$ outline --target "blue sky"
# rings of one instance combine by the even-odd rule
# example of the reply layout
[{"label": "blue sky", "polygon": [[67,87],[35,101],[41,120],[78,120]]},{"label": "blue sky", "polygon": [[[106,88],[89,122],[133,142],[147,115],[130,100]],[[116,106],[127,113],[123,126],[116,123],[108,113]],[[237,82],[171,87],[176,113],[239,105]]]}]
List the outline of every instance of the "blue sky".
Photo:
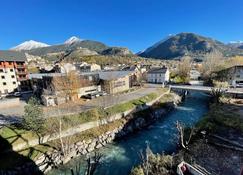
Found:
[{"label": "blue sky", "polygon": [[7,49],[20,43],[31,39],[49,44],[56,44],[64,42],[66,39],[74,35],[84,39],[88,39],[100,41],[111,46],[125,46],[135,52],[142,50],[171,34],[175,34],[181,32],[192,32],[211,37],[224,42],[228,42],[234,40],[243,40],[243,0],[0,0],[0,50]]}]

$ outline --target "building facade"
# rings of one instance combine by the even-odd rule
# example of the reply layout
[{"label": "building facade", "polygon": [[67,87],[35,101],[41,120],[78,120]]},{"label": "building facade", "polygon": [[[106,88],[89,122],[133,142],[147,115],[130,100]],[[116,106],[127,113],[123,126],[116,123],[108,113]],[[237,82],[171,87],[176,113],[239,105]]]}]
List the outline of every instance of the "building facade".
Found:
[{"label": "building facade", "polygon": [[228,83],[234,87],[243,87],[243,65],[237,65],[239,66],[234,66],[230,68],[227,69],[227,71]]},{"label": "building facade", "polygon": [[83,96],[84,95],[90,94],[97,93],[101,91],[101,88],[99,84],[99,75],[96,73],[89,73],[79,74],[75,71],[76,76],[69,75],[71,74],[58,73],[54,73],[34,74],[30,74],[30,77],[32,86],[34,93],[38,94],[37,96],[41,97],[41,98],[43,102],[46,106],[50,106],[65,103],[70,100],[72,101],[77,99]]},{"label": "building facade", "polygon": [[169,82],[170,74],[169,69],[165,67],[161,67],[163,68],[158,68],[150,69],[152,70],[148,71],[147,76],[147,82],[152,83],[162,84],[165,83]]},{"label": "building facade", "polygon": [[78,71],[83,72],[87,72],[100,71],[101,70],[101,66],[97,64],[90,64],[83,62],[82,64],[78,65],[76,65]]},{"label": "building facade", "polygon": [[11,92],[25,90],[29,89],[28,74],[26,64],[26,59],[25,54],[19,52],[9,51],[0,51],[0,94],[6,94]]},{"label": "building facade", "polygon": [[133,72],[131,71],[109,71],[105,72],[100,72],[99,75],[101,80],[101,84],[102,90],[108,93],[109,94],[113,94],[121,92],[128,90],[129,90],[130,86],[131,75],[132,76],[133,76]]}]

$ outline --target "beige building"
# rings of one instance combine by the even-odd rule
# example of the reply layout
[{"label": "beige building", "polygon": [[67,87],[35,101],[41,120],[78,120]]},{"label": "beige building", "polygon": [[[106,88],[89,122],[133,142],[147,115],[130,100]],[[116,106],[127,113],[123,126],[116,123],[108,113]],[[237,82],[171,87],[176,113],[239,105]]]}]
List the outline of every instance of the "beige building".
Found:
[{"label": "beige building", "polygon": [[129,90],[130,86],[130,76],[134,73],[131,71],[109,71],[105,72],[100,72],[99,75],[101,80],[101,84],[102,90],[110,94],[114,94],[119,92],[123,92],[124,91]]}]

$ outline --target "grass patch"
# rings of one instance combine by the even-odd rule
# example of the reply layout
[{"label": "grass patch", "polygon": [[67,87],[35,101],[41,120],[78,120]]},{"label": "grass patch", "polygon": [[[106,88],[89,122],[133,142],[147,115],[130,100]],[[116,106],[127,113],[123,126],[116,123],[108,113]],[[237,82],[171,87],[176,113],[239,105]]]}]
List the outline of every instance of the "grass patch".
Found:
[{"label": "grass patch", "polygon": [[231,128],[236,129],[243,132],[243,120],[240,116],[240,115],[230,110],[230,106],[229,106],[226,104],[220,105],[212,104],[209,111],[203,119],[197,123],[196,127],[200,129],[201,130],[207,130],[213,132],[217,131],[221,125],[222,126],[223,126]]},{"label": "grass patch", "polygon": [[[4,139],[8,141],[11,145],[18,145],[18,144],[26,142],[26,143],[30,140],[37,138],[39,137],[33,132],[22,129],[12,126],[6,126],[0,129],[0,136]],[[0,143],[0,146],[4,148],[5,146],[5,144]]]},{"label": "grass patch", "polygon": [[111,107],[106,109],[105,111],[109,117],[110,116],[113,115],[117,113],[121,113],[134,108],[137,106],[142,105],[155,99],[159,96],[158,95],[157,93],[151,93],[147,95],[137,99],[124,103],[115,105]]}]

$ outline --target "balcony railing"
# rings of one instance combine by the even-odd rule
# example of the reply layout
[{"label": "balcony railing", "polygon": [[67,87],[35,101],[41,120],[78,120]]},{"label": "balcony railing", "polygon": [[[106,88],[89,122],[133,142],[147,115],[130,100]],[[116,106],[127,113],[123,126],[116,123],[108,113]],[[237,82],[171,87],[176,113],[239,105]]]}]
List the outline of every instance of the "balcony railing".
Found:
[{"label": "balcony railing", "polygon": [[15,64],[16,68],[25,68],[25,65],[21,65]]},{"label": "balcony railing", "polygon": [[22,78],[18,77],[17,80],[20,81],[25,81],[29,79],[26,77],[20,77]]},{"label": "balcony railing", "polygon": [[17,71],[16,73],[19,75],[24,75],[28,73],[25,71]]}]

